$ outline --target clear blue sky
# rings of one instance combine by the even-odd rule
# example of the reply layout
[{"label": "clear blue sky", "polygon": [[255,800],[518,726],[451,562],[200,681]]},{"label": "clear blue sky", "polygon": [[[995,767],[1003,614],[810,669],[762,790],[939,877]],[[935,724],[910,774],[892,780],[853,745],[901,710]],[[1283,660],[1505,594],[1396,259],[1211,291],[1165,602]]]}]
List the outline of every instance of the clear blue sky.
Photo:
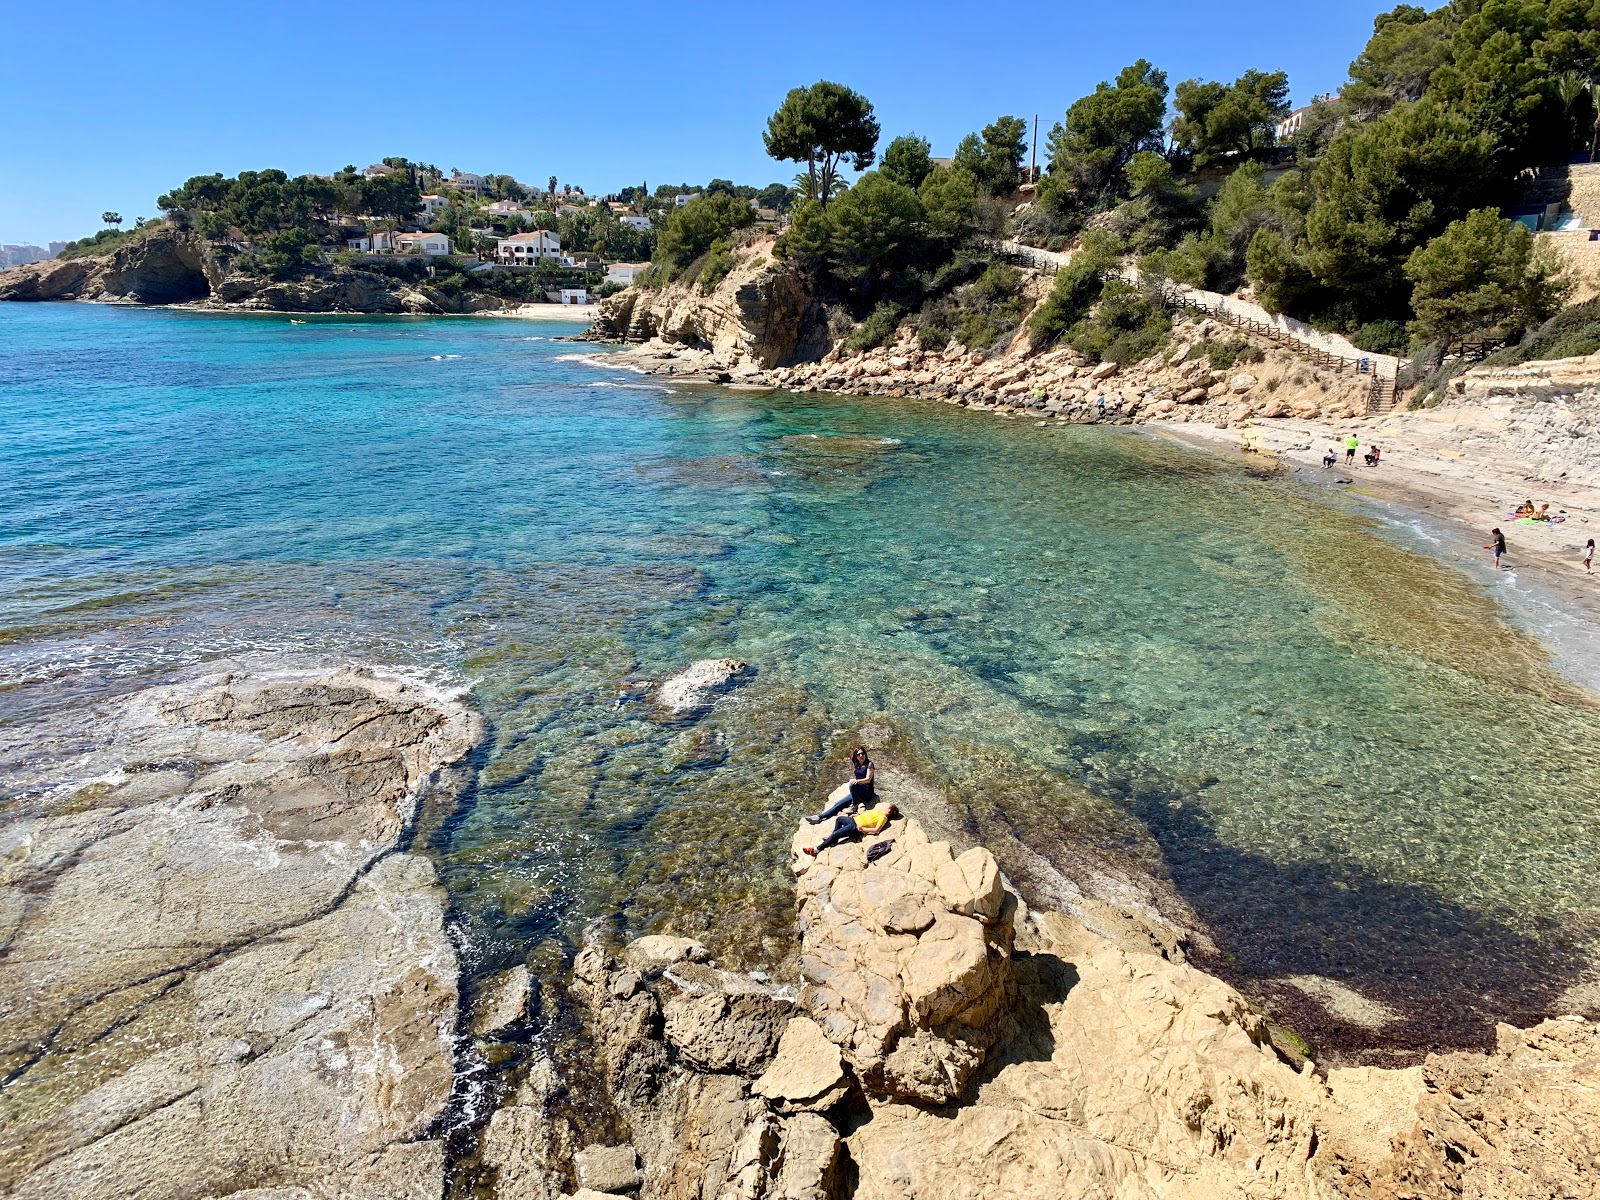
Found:
[{"label": "clear blue sky", "polygon": [[1386,0],[1302,2],[1271,0],[962,3],[920,2],[705,3],[455,4],[168,0],[111,5],[45,0],[12,6],[5,23],[6,63],[0,76],[0,241],[41,243],[91,234],[103,210],[154,217],[156,196],[194,174],[276,166],[294,174],[363,166],[390,154],[543,184],[552,173],[597,195],[631,183],[700,182],[718,176],[759,185],[792,177],[794,168],[765,159],[759,136],[766,117],[790,87],[829,77],[864,92],[875,105],[886,137],[914,129],[947,155],[961,136],[1003,113],[1040,117],[1042,132],[1072,100],[1141,55],[1168,72],[1170,82],[1197,75],[1227,79],[1250,67],[1288,70],[1295,101],[1338,87]]}]

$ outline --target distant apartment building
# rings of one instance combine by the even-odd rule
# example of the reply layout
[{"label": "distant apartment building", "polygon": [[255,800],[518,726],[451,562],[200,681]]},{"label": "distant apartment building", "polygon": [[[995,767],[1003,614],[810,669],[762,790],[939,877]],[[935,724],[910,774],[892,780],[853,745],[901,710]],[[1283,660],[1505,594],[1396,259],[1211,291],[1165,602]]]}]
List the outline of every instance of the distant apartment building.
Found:
[{"label": "distant apartment building", "polygon": [[497,248],[497,257],[500,262],[519,265],[531,264],[547,258],[561,258],[560,238],[553,231],[531,231],[510,236],[501,240]]},{"label": "distant apartment building", "polygon": [[445,180],[443,185],[446,189],[455,190],[479,196],[488,190],[487,180],[483,176],[468,172],[458,172]]},{"label": "distant apartment building", "polygon": [[48,243],[49,258],[53,259],[59,255],[66,247],[68,243],[64,241],[52,241]]},{"label": "distant apartment building", "polygon": [[[59,248],[48,251],[42,247],[31,244],[2,244],[0,248],[0,269],[53,259],[59,252]],[[52,243],[53,247],[64,248],[65,243]]]}]

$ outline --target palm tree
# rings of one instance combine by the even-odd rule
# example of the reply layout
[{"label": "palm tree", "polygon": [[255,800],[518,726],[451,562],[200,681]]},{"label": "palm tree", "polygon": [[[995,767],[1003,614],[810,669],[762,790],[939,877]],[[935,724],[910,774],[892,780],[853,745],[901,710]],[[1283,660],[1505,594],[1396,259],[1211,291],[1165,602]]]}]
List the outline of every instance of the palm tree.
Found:
[{"label": "palm tree", "polygon": [[102,219],[104,223],[110,226],[119,226],[122,222],[122,218],[119,213],[112,211],[107,211],[102,214]]},{"label": "palm tree", "polygon": [[1570,121],[1574,107],[1581,98],[1589,93],[1593,82],[1577,71],[1569,70],[1554,77],[1553,84],[1557,97],[1561,102],[1565,113]]}]

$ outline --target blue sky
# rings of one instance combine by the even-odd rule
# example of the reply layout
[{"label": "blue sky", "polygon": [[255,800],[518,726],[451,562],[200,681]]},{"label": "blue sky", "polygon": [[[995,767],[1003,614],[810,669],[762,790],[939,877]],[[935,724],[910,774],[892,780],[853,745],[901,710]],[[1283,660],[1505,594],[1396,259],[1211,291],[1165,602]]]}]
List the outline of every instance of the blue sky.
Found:
[{"label": "blue sky", "polygon": [[365,165],[389,154],[542,183],[552,174],[597,194],[635,182],[698,182],[717,176],[760,185],[792,176],[794,168],[766,159],[759,136],[766,118],[789,88],[825,77],[849,84],[874,101],[886,138],[914,129],[947,155],[961,136],[1003,113],[1040,117],[1041,133],[1072,100],[1141,55],[1167,71],[1171,82],[1195,75],[1227,79],[1250,67],[1288,70],[1295,101],[1338,87],[1382,4],[1329,0],[1316,4],[1261,0],[965,3],[669,3],[533,4],[303,3],[299,0],[86,4],[67,2],[12,6],[5,25],[7,61],[0,74],[0,241],[42,242],[91,234],[105,209],[153,217],[155,196],[194,174],[274,166],[296,173]]}]

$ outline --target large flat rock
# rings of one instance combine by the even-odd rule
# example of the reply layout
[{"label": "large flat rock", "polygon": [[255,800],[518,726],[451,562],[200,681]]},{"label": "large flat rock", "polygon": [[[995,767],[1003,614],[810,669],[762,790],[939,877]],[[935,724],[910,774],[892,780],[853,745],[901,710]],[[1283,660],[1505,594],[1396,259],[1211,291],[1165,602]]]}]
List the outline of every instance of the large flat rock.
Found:
[{"label": "large flat rock", "polygon": [[427,1134],[449,1098],[457,1000],[455,955],[443,927],[443,894],[427,860],[393,852],[427,786],[477,740],[480,725],[469,709],[418,685],[366,671],[216,676],[139,693],[119,707],[102,748],[59,767],[60,785],[0,830],[0,1066],[10,1081],[0,1095],[0,1193],[22,1197],[201,1197],[258,1188],[300,1189],[314,1197],[436,1196],[442,1183],[443,1151]]}]

